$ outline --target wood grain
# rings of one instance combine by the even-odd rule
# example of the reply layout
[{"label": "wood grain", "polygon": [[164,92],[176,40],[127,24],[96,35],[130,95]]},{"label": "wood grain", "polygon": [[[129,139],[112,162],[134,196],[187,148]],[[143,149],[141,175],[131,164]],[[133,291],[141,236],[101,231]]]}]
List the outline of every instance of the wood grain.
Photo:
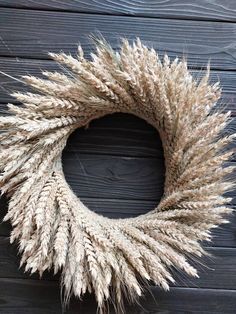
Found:
[{"label": "wood grain", "polygon": [[0,56],[40,58],[48,58],[47,51],[61,51],[75,53],[80,41],[85,50],[86,56],[91,50],[91,43],[88,38],[89,34],[98,32],[102,33],[115,49],[119,47],[119,37],[126,37],[131,40],[139,36],[145,44],[152,46],[159,51],[160,55],[166,52],[172,57],[186,55],[188,56],[189,65],[203,68],[211,58],[211,64],[213,68],[222,69],[236,69],[236,54],[235,43],[236,37],[235,24],[222,22],[203,22],[189,20],[159,19],[136,17],[114,16],[90,14],[55,12],[31,10],[29,15],[29,10],[22,10],[2,8],[0,12],[0,27],[1,31],[0,50]]},{"label": "wood grain", "polygon": [[[83,128],[78,129],[69,137],[66,148],[66,151],[71,153],[104,155],[108,155],[128,157],[153,157],[159,159],[164,159],[163,155],[162,144],[157,130],[156,130],[144,121],[132,115],[115,113],[115,114],[106,116],[98,120],[92,121],[87,129]],[[232,120],[225,129],[224,134],[231,134],[236,132],[236,118],[232,116]],[[235,142],[231,143],[228,148],[234,148]],[[235,160],[234,156],[231,160]]]},{"label": "wood grain", "polygon": [[[52,0],[33,1],[29,0],[0,0],[0,70],[18,79],[25,74],[40,75],[41,70],[55,70],[59,67],[48,58],[47,51],[75,53],[80,41],[88,58],[92,47],[87,36],[92,33],[101,32],[111,43],[114,48],[118,49],[120,37],[127,37],[131,40],[138,36],[149,46],[153,46],[162,55],[166,52],[172,57],[186,55],[194,76],[202,76],[201,70],[211,58],[212,74],[212,83],[220,79],[223,90],[221,101],[223,108],[232,110],[232,115],[236,117],[236,8],[234,0],[199,0],[195,1],[155,0],[85,0],[70,0],[66,1]],[[63,164],[67,180],[76,193],[91,210],[112,218],[126,218],[143,214],[154,208],[162,195],[164,176],[163,154],[160,139],[157,132],[144,121],[130,115],[115,114],[92,122],[88,130],[80,129],[72,134],[63,155]],[[176,286],[166,293],[154,287],[141,300],[140,306],[125,305],[125,313],[142,314],[234,314],[236,307],[236,214],[230,216],[231,223],[213,230],[213,243],[204,244],[212,255],[201,260],[202,264],[198,264],[200,279],[193,280],[180,273],[176,273],[177,279]],[[0,314],[78,314],[96,314],[96,304],[93,296],[86,296],[83,302],[73,299],[69,309],[65,310],[61,305],[59,276],[54,277],[51,273],[46,273],[40,282],[37,275],[30,276],[19,269],[19,258],[16,245],[9,245],[10,223],[0,223]],[[26,90],[24,85],[0,74],[0,114],[6,114],[6,103],[14,101],[9,95],[10,90]],[[0,201],[0,220],[7,212],[7,200],[3,198]],[[235,117],[225,132],[231,133],[236,131]],[[236,194],[233,190],[234,205],[236,205]],[[110,313],[114,314],[114,309],[110,306]]]},{"label": "wood grain", "polygon": [[[20,314],[40,314],[44,313],[51,314],[57,314],[61,313],[68,314],[92,314],[96,313],[96,304],[93,296],[87,296],[81,301],[73,299],[68,310],[63,310],[60,299],[60,290],[57,282],[17,279],[0,279],[0,312],[6,314],[11,314],[15,313]],[[168,292],[164,292],[157,288],[153,287],[150,292],[146,292],[139,305],[125,305],[126,313],[141,314],[147,313],[152,314],[198,314],[220,314],[224,313],[231,314],[235,314],[236,302],[236,290],[208,289],[186,288],[173,288]],[[110,313],[114,314],[114,309],[110,305]]]},{"label": "wood grain", "polygon": [[[77,151],[71,152],[64,151],[62,161],[64,173],[67,181],[75,193],[80,197],[98,197],[106,198],[109,194],[109,198],[124,199],[149,200],[154,200],[158,203],[163,193],[164,179],[164,159],[152,158],[122,157],[99,155],[91,155],[81,154]],[[228,196],[233,197],[233,204],[236,204],[236,197],[235,190],[227,193]],[[225,165],[236,165],[233,161]],[[235,178],[235,173],[231,176]]]},{"label": "wood grain", "polygon": [[65,152],[63,158],[63,167],[67,182],[71,185],[75,193],[82,197],[105,197],[123,199],[137,199],[156,200],[160,199],[163,193],[164,179],[164,159],[159,160],[154,158],[148,159],[129,157],[122,157],[98,155],[81,155],[77,152],[69,153]]},{"label": "wood grain", "polygon": [[85,1],[81,0],[71,0],[67,1],[49,0],[34,1],[28,0],[1,0],[0,5],[8,7],[17,8],[34,9],[59,11],[76,12],[96,13],[105,14],[119,15],[142,16],[167,18],[194,19],[213,20],[232,21],[236,22],[236,12],[233,0],[223,0],[225,1],[217,0],[213,1],[205,0],[190,1],[186,0],[182,1],[166,0],[168,1],[154,0],[147,0],[143,1],[137,0],[121,0],[117,1],[113,0],[105,0],[101,1],[95,0],[89,0]]},{"label": "wood grain", "polygon": [[[202,258],[201,263],[196,262],[192,262],[198,270],[199,276],[201,278],[194,279],[179,272],[173,271],[176,281],[175,286],[180,287],[206,288],[229,289],[234,289],[236,285],[236,275],[235,271],[236,257],[236,248],[209,247],[207,250],[211,256]],[[19,269],[20,261],[20,257],[17,252],[17,245],[10,245],[8,237],[0,237],[0,249],[1,253],[0,258],[0,278],[18,278],[39,279],[39,275],[37,274],[30,275],[30,273],[24,273],[24,266]],[[55,277],[52,272],[45,272],[43,275],[42,280],[59,281],[59,273]],[[225,275],[224,270],[227,269],[227,278]],[[227,279],[230,278],[230,281]]]}]

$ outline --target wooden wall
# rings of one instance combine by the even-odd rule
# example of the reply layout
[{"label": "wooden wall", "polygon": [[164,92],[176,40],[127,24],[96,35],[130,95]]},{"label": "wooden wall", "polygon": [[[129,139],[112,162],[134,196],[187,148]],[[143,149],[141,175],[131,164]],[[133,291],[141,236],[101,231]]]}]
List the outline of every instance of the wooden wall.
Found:
[{"label": "wooden wall", "polygon": [[[23,0],[0,0],[0,70],[17,78],[25,74],[39,75],[42,69],[50,70],[57,69],[57,65],[48,58],[47,51],[57,52],[62,50],[74,54],[80,41],[88,57],[92,47],[87,35],[100,32],[117,49],[120,37],[134,39],[137,35],[149,46],[155,47],[162,56],[166,51],[171,57],[186,55],[193,75],[201,75],[210,59],[212,71],[212,82],[220,80],[223,90],[221,102],[226,110],[232,110],[233,119],[227,131],[231,133],[236,129],[236,2],[232,0],[179,0],[145,0],[73,0],[63,1],[43,0],[39,1]],[[77,130],[70,138],[63,155],[63,165],[67,180],[77,195],[93,210],[109,217],[131,217],[145,212],[153,208],[162,195],[164,175],[163,157],[160,139],[156,131],[143,121],[130,115],[117,114],[92,122],[88,130]],[[231,223],[214,231],[214,240],[207,250],[212,254],[199,265],[200,277],[197,281],[176,272],[177,284],[167,293],[153,287],[150,293],[146,293],[139,306],[126,306],[126,313],[174,314],[191,313],[207,314],[236,313],[236,217],[232,214]],[[46,273],[40,281],[37,275],[30,276],[19,269],[19,259],[16,247],[9,244],[10,225],[3,222],[0,226],[0,314],[52,314],[65,313],[96,314],[96,306],[93,296],[86,296],[84,301],[72,300],[71,306],[67,309],[62,308],[58,278]],[[8,93],[14,90],[21,90],[25,88],[22,84],[0,74],[0,114],[6,114],[6,102],[14,102]],[[1,199],[1,217],[7,211],[7,201]],[[230,192],[234,199],[234,207],[236,204],[236,192]]]}]

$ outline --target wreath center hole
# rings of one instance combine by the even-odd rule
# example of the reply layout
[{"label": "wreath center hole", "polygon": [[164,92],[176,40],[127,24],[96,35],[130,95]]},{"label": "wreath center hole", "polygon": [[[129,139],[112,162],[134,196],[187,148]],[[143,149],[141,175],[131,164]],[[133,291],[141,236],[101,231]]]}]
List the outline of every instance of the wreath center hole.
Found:
[{"label": "wreath center hole", "polygon": [[88,129],[81,128],[76,130],[69,138],[66,147],[63,152],[62,159],[63,168],[66,180],[74,192],[83,202],[90,209],[104,216],[112,218],[125,218],[134,217],[152,210],[159,202],[163,194],[165,170],[163,151],[161,141],[157,131],[143,120],[132,115],[116,113],[91,122]]}]

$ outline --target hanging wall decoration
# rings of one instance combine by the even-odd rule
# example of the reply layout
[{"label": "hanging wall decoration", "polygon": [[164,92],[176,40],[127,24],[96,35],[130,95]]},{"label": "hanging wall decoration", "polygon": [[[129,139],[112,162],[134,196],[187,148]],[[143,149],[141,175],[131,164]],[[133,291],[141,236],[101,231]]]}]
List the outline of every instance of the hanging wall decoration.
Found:
[{"label": "hanging wall decoration", "polygon": [[[9,208],[4,220],[10,220],[12,225],[11,242],[17,241],[21,255],[21,264],[25,266],[25,270],[42,275],[45,270],[61,271],[61,280],[66,302],[72,294],[80,298],[88,291],[95,294],[101,314],[108,299],[113,299],[117,313],[122,311],[124,295],[134,302],[141,294],[147,282],[151,282],[166,290],[175,281],[172,270],[176,268],[192,276],[197,277],[197,271],[192,264],[192,258],[203,256],[204,250],[199,241],[211,239],[210,230],[220,224],[226,222],[225,214],[231,213],[230,199],[221,195],[234,187],[228,175],[233,171],[233,166],[225,167],[224,163],[232,156],[233,151],[226,148],[235,136],[221,133],[230,119],[230,114],[217,110],[216,103],[220,96],[219,84],[209,84],[209,69],[204,77],[195,80],[187,68],[187,61],[175,59],[172,63],[166,54],[161,62],[157,53],[143,45],[138,38],[132,45],[123,39],[120,51],[116,52],[105,42],[98,39],[96,43],[96,54],[91,54],[91,60],[86,59],[80,46],[76,57],[62,53],[49,55],[57,62],[67,68],[67,72],[43,72],[45,79],[28,76],[23,77],[24,81],[37,92],[14,93],[13,95],[22,105],[8,104],[9,115],[0,117],[0,168],[1,172],[0,183],[2,194],[9,196]],[[166,171],[165,176],[164,194],[160,202],[152,211],[138,217],[126,219],[110,219],[97,214],[86,207],[70,188],[64,177],[61,156],[69,135],[77,128],[86,126],[91,120],[117,112],[128,113],[142,118],[158,130],[163,144]]]}]

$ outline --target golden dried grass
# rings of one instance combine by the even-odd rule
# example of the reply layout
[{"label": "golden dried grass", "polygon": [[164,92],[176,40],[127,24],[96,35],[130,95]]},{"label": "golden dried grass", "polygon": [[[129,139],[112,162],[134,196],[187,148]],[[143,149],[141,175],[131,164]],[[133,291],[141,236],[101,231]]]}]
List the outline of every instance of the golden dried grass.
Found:
[{"label": "golden dried grass", "polygon": [[[14,97],[23,103],[23,108],[9,104],[10,116],[0,117],[0,128],[2,132],[0,136],[0,168],[2,172],[0,182],[2,192],[10,196],[9,207],[5,220],[10,220],[13,227],[11,241],[18,240],[25,269],[42,274],[45,270],[53,269],[55,273],[62,269],[62,282],[65,292],[65,300],[68,301],[71,294],[81,297],[86,291],[94,291],[101,314],[108,299],[113,299],[117,313],[123,311],[123,295],[128,296],[133,301],[142,294],[142,282],[151,281],[168,291],[170,282],[174,282],[172,268],[178,268],[192,276],[197,276],[197,270],[190,264],[188,257],[199,257],[205,252],[198,241],[211,239],[210,230],[220,224],[226,222],[224,215],[232,211],[229,206],[230,199],[220,196],[233,187],[233,183],[225,177],[233,171],[233,167],[223,168],[224,163],[231,157],[233,151],[226,151],[226,147],[233,139],[235,135],[223,136],[222,131],[229,121],[230,114],[217,111],[215,105],[220,96],[219,84],[209,85],[209,68],[204,78],[197,82],[188,71],[186,61],[175,59],[172,63],[166,55],[162,62],[156,52],[146,47],[138,40],[131,45],[124,39],[120,51],[115,53],[107,43],[97,40],[97,53],[92,55],[92,61],[88,61],[84,58],[81,46],[77,58],[63,54],[51,54],[52,58],[70,70],[71,76],[59,73],[43,72],[47,79],[41,79],[30,76],[24,77],[25,82],[35,89],[37,93],[13,93]],[[93,119],[115,112],[131,113],[144,119],[159,131],[163,144],[166,169],[166,177],[163,197],[158,206],[149,213],[135,218],[125,219],[109,219],[98,215],[88,209],[73,193],[64,178],[61,162],[61,154],[69,135],[77,128],[85,126]]]}]

